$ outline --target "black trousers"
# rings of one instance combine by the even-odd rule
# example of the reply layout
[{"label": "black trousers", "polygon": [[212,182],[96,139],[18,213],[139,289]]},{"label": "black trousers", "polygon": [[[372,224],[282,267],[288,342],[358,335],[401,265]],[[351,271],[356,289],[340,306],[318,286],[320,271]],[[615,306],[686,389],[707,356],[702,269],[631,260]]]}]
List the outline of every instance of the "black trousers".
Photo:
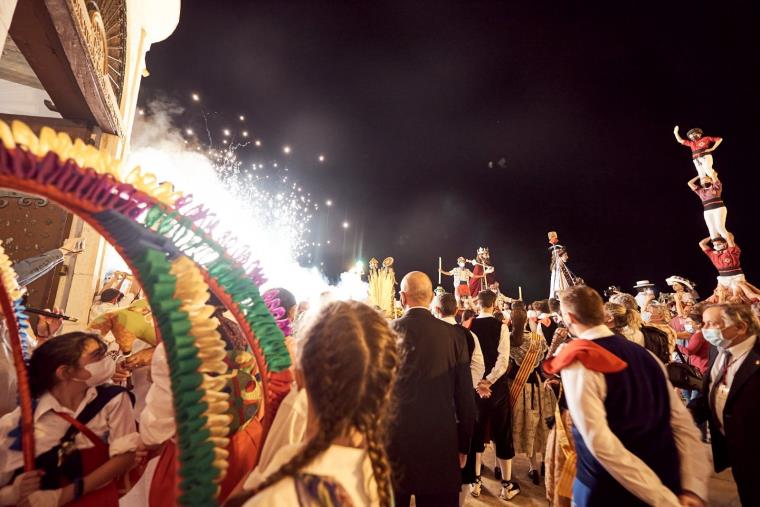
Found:
[{"label": "black trousers", "polygon": [[415,505],[418,507],[459,507],[459,493],[446,493],[427,495],[423,495],[410,493],[396,492],[394,495],[394,503],[395,507],[408,507],[410,504],[412,494],[415,496]]},{"label": "black trousers", "polygon": [[504,377],[498,383],[498,387],[493,389],[492,397],[486,398],[476,398],[476,404],[478,412],[473,439],[472,448],[477,452],[484,452],[486,435],[490,435],[490,440],[494,442],[497,459],[512,459],[515,454],[513,444],[511,409],[510,405],[508,385]]}]

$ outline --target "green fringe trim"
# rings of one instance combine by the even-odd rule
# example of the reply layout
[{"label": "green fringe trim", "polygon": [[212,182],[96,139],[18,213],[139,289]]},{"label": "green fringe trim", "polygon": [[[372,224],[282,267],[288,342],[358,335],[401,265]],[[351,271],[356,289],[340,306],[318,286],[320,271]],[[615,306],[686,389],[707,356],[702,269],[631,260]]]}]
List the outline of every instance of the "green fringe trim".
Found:
[{"label": "green fringe trim", "polygon": [[269,370],[273,372],[278,372],[289,368],[291,364],[290,356],[284,341],[284,336],[268,309],[257,287],[245,270],[227,255],[224,248],[215,241],[196,232],[192,221],[175,211],[168,213],[159,206],[154,206],[148,212],[144,221],[147,227],[172,240],[177,248],[204,268],[228,294],[237,305],[258,340]]},{"label": "green fringe trim", "polygon": [[177,279],[169,273],[171,265],[165,253],[147,247],[141,256],[136,256],[133,261],[140,274],[155,320],[159,327],[161,338],[165,345],[170,370],[171,386],[173,395],[179,454],[180,495],[178,501],[182,506],[217,506],[217,487],[215,483],[220,471],[213,466],[214,456],[214,445],[209,439],[209,431],[205,428],[207,420],[204,414],[208,408],[207,402],[203,401],[202,376],[198,371],[201,361],[197,358],[198,351],[193,338],[189,333],[191,326],[187,313],[179,310],[180,302],[174,299]]}]

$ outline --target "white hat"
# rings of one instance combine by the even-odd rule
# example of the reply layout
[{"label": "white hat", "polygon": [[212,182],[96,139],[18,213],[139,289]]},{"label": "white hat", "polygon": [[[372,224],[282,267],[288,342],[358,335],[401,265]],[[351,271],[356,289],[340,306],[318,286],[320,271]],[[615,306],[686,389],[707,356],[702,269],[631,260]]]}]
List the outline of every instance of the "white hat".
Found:
[{"label": "white hat", "polygon": [[640,281],[637,281],[636,285],[633,286],[634,289],[649,287],[654,287],[654,283],[653,285],[649,280],[644,280]]},{"label": "white hat", "polygon": [[667,284],[672,287],[674,283],[678,283],[686,287],[690,290],[694,290],[694,284],[690,281],[684,278],[679,276],[674,275],[666,279]]}]

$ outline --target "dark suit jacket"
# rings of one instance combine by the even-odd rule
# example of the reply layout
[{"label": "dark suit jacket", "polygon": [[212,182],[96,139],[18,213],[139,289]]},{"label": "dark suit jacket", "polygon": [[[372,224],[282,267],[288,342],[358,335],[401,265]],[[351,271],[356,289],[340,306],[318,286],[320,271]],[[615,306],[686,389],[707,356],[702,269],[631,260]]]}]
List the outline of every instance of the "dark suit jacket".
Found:
[{"label": "dark suit jacket", "polygon": [[464,335],[453,326],[438,319],[425,309],[412,309],[392,324],[400,336],[401,363],[394,393],[394,418],[391,428],[388,452],[393,470],[394,486],[397,492],[411,494],[430,494],[453,493],[459,491],[461,483],[458,455],[469,451],[476,413],[467,345]]},{"label": "dark suit jacket", "polygon": [[758,339],[734,377],[726,402],[724,412],[725,435],[718,428],[718,421],[709,401],[709,390],[712,384],[711,371],[718,354],[714,347],[710,348],[710,359],[700,396],[689,404],[697,422],[709,421],[715,470],[719,472],[731,466],[744,505],[758,505],[753,503],[747,503],[749,498],[760,501],[760,493],[752,497],[745,497],[753,489],[757,489],[756,467],[760,453],[760,371],[760,339]]}]

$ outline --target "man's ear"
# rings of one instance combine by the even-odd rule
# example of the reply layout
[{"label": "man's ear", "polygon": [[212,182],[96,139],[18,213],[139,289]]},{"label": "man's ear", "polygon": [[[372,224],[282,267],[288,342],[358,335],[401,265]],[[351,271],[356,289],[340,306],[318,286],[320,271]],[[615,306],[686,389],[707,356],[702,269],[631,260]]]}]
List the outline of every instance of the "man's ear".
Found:
[{"label": "man's ear", "polygon": [[71,367],[66,365],[61,365],[56,368],[55,375],[58,381],[63,381],[68,380],[72,377]]}]

